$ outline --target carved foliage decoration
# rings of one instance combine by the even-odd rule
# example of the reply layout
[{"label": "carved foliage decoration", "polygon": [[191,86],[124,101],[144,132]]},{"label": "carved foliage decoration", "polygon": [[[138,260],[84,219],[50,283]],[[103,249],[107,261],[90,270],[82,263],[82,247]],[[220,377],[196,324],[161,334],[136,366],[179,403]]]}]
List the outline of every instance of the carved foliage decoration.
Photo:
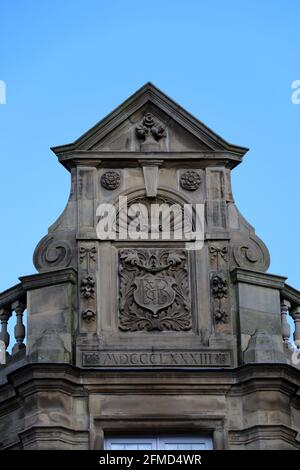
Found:
[{"label": "carved foliage decoration", "polygon": [[226,300],[228,296],[228,282],[226,278],[220,273],[215,273],[212,277],[211,281],[211,285],[212,295],[214,303],[214,319],[216,324],[224,323],[228,323],[228,315],[226,310],[227,304]]},{"label": "carved foliage decoration", "polygon": [[143,118],[142,122],[136,126],[136,133],[137,137],[145,142],[158,142],[161,138],[166,136],[166,131],[158,122],[154,121],[153,117],[151,113],[146,113]]},{"label": "carved foliage decoration", "polygon": [[81,280],[81,284],[80,289],[81,297],[88,299],[90,298],[94,298],[95,292],[95,280],[93,276],[91,275],[87,275]]},{"label": "carved foliage decoration", "polygon": [[124,249],[120,251],[119,260],[120,294],[120,305],[119,328],[124,331],[154,330],[159,331],[169,330],[178,331],[186,331],[191,329],[192,325],[191,307],[187,261],[185,250],[143,249]]},{"label": "carved foliage decoration", "polygon": [[218,323],[227,323],[228,319],[228,315],[226,311],[222,309],[217,309],[214,314],[215,322]]},{"label": "carved foliage decoration", "polygon": [[228,292],[227,285],[227,280],[220,274],[215,274],[212,279],[212,291],[213,297],[217,299],[221,299],[225,297],[227,297]]},{"label": "carved foliage decoration", "polygon": [[93,331],[95,324],[97,307],[96,296],[96,277],[95,272],[97,256],[97,250],[96,246],[90,245],[81,245],[79,248],[79,271],[81,279],[80,284],[80,292],[79,290],[80,297],[79,302],[81,314],[81,318],[83,321],[85,326],[80,326],[89,331]]},{"label": "carved foliage decoration", "polygon": [[180,182],[182,188],[187,190],[190,191],[194,191],[198,189],[200,187],[201,181],[200,175],[196,171],[190,170],[185,172],[181,175]]},{"label": "carved foliage decoration", "polygon": [[82,319],[88,323],[89,323],[96,320],[95,319],[96,315],[94,311],[90,309],[88,309],[83,311],[82,312]]}]

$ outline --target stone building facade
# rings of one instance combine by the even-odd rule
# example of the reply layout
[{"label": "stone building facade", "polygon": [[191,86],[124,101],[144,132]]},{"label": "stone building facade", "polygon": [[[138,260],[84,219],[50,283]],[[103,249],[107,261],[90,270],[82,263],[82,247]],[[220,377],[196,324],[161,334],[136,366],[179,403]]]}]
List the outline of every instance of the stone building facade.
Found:
[{"label": "stone building facade", "polygon": [[[184,440],[202,439],[215,449],[300,449],[300,376],[296,350],[300,345],[300,293],[288,285],[285,277],[266,273],[270,262],[267,248],[237,209],[231,190],[231,172],[242,160],[247,148],[228,143],[151,84],[146,84],[113,112],[73,143],[52,149],[71,176],[71,192],[65,210],[38,245],[34,254],[34,262],[38,273],[20,277],[20,283],[0,294],[1,341],[8,350],[5,365],[0,366],[0,449],[101,449],[118,438],[134,440],[137,436],[152,440],[180,436]],[[115,217],[106,221],[111,230],[101,239],[101,225],[110,209]],[[153,206],[166,210],[157,217],[150,235],[150,220]],[[188,227],[189,238],[173,236],[183,227]],[[7,324],[15,321],[14,340],[7,334]],[[129,226],[136,228],[137,237],[122,236]],[[290,322],[295,324],[294,343],[290,339]],[[164,231],[167,221],[171,227],[169,237]],[[25,339],[24,313],[27,323]]]}]

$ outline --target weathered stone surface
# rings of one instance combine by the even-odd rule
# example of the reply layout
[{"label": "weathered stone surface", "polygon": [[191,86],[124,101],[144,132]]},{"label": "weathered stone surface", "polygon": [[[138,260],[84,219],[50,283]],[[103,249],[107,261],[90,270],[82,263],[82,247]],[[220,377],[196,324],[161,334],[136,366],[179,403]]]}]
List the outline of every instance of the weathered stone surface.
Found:
[{"label": "weathered stone surface", "polygon": [[[247,149],[227,142],[185,111],[151,84],[146,85],[74,143],[52,148],[60,162],[71,174],[71,193],[65,209],[35,249],[34,262],[39,274],[22,277],[20,284],[0,294],[0,336],[8,346],[7,323],[13,318],[18,321],[14,330],[15,342],[4,366],[0,366],[0,449],[101,449],[106,433],[188,432],[212,434],[215,449],[299,449],[300,417],[299,367],[292,358],[293,346],[290,342],[289,314],[296,322],[295,345],[300,345],[300,293],[286,284],[286,278],[266,273],[270,260],[267,248],[236,208],[231,187],[231,170],[240,163]],[[192,232],[196,224],[194,215],[196,204],[203,209],[201,240],[183,240],[164,233],[164,223],[170,219],[173,236],[183,223]],[[120,219],[114,224],[115,234],[99,240],[99,206],[104,202]],[[137,208],[139,212],[139,228],[144,238],[121,238],[122,231],[134,222]],[[170,211],[157,218],[152,234],[148,217],[154,204]],[[25,305],[28,325],[25,350],[23,315]],[[188,204],[193,204],[193,211],[186,211]],[[124,206],[130,209],[124,216]]]},{"label": "weathered stone surface", "polygon": [[106,371],[102,373],[96,370],[80,369],[61,364],[31,364],[10,374],[8,383],[0,388],[0,449],[103,449],[103,438],[107,433],[142,432],[153,432],[153,427],[158,432],[184,432],[191,430],[196,433],[208,430],[213,434],[215,449],[299,449],[298,428],[300,403],[295,391],[300,389],[299,375],[295,369],[286,365],[250,365],[228,372],[224,370],[195,370],[192,374],[186,370],[168,371],[161,373],[154,371]]}]

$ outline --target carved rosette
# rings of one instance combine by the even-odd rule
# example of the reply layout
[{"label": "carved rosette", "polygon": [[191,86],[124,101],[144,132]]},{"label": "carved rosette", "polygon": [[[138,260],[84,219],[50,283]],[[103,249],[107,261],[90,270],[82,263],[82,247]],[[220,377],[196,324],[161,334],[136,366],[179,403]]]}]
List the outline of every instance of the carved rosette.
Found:
[{"label": "carved rosette", "polygon": [[90,309],[89,309],[82,311],[81,315],[83,320],[89,323],[96,320],[95,319],[96,315],[94,311]]},{"label": "carved rosette", "polygon": [[141,249],[124,249],[120,251],[119,260],[120,296],[119,328],[123,331],[164,331],[168,330],[179,331],[186,331],[191,329],[192,325],[191,305],[187,259],[185,250]]},{"label": "carved rosette", "polygon": [[106,171],[101,177],[101,183],[104,188],[108,190],[116,190],[120,185],[120,174],[116,171]]},{"label": "carved rosette", "polygon": [[189,191],[193,191],[197,190],[200,186],[201,182],[200,174],[193,170],[190,170],[185,172],[181,175],[180,182],[181,187]]}]

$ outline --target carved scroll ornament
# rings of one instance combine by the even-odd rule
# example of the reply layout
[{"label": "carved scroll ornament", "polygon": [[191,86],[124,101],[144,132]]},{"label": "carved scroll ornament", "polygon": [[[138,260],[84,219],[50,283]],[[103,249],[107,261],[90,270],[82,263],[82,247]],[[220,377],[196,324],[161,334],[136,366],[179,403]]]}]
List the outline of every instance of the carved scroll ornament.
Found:
[{"label": "carved scroll ornament", "polygon": [[70,264],[72,257],[72,248],[70,242],[66,240],[57,239],[53,236],[48,237],[48,235],[42,239],[36,248],[33,259],[34,264],[38,271],[50,269],[55,268],[61,268],[66,267]]}]

